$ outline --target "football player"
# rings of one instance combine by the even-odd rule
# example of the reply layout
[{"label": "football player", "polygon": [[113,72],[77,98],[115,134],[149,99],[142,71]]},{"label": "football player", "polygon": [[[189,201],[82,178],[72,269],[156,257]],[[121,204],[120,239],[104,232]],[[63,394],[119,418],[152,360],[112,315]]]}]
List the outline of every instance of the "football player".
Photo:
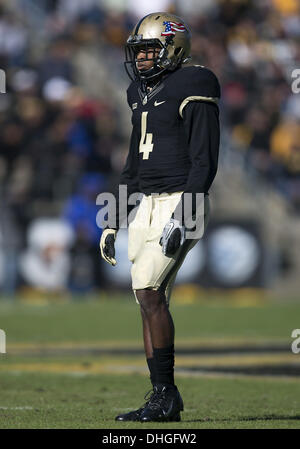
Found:
[{"label": "football player", "polygon": [[[208,69],[202,66],[184,66],[190,59],[190,31],[182,19],[172,14],[157,12],[143,17],[134,28],[125,45],[125,67],[132,81],[127,91],[128,104],[132,112],[132,132],[127,160],[121,175],[120,185],[127,185],[129,195],[135,192],[141,192],[143,196],[134,219],[129,223],[128,238],[128,254],[131,261],[132,288],[140,308],[143,326],[144,348],[153,388],[150,396],[141,408],[115,417],[119,421],[180,421],[183,401],[174,381],[174,325],[169,309],[170,294],[178,271],[187,253],[201,237],[187,239],[187,227],[181,215],[186,195],[190,194],[193,200],[190,215],[194,217],[197,211],[196,193],[204,198],[204,228],[208,218],[208,192],[217,171],[219,144],[219,123],[218,100],[220,96],[220,88],[216,76]],[[119,227],[104,229],[100,243],[102,257],[112,265],[116,264],[114,244]],[[126,204],[126,215],[130,212]]]}]

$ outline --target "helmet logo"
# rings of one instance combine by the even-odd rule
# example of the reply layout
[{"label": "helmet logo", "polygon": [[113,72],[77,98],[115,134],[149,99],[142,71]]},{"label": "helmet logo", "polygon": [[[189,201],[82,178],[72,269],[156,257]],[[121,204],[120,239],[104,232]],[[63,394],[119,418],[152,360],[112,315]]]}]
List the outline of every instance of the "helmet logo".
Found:
[{"label": "helmet logo", "polygon": [[161,33],[161,36],[168,36],[175,35],[175,31],[183,32],[187,30],[186,29],[185,27],[182,23],[178,23],[170,21],[165,21],[164,20],[163,25],[165,25],[165,31]]}]

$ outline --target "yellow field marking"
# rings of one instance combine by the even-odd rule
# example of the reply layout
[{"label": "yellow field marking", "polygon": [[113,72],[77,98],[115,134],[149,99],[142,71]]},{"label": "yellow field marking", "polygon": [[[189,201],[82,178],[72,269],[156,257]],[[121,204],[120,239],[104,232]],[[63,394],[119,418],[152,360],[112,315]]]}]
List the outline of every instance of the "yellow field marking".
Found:
[{"label": "yellow field marking", "polygon": [[[114,367],[114,363],[100,363],[88,365],[77,363],[56,363],[19,363],[7,365],[6,366],[0,365],[0,372],[11,372],[15,371],[28,372],[36,372],[59,373],[84,373],[93,374],[110,373],[115,370]],[[118,363],[116,366],[120,365]]]},{"label": "yellow field marking", "polygon": [[208,355],[195,357],[185,356],[184,357],[180,356],[176,357],[176,364],[184,366],[204,366],[208,365],[215,366],[240,366],[263,365],[276,365],[284,363],[290,363],[294,364],[298,362],[300,365],[300,361],[292,354],[247,354],[231,355],[233,354],[225,355]]},{"label": "yellow field marking", "polygon": [[[42,350],[49,350],[53,351],[78,349],[83,350],[101,349],[105,350],[112,349],[143,349],[143,346],[141,342],[129,340],[125,340],[117,341],[111,340],[109,341],[77,342],[29,342],[25,343],[19,342],[11,343],[7,342],[7,353],[15,354],[25,352],[39,352]],[[223,348],[227,346],[234,346],[242,349],[251,345],[260,348],[264,346],[288,345],[291,343],[285,339],[273,338],[265,339],[254,336],[245,338],[233,337],[211,338],[212,337],[177,340],[175,348],[180,349],[188,348],[214,347]]]},{"label": "yellow field marking", "polygon": [[240,373],[230,373],[209,371],[203,372],[199,372],[181,371],[178,373],[176,373],[176,377],[185,377],[206,378],[210,379],[211,378],[216,378],[239,379],[264,380],[262,381],[275,382],[295,382],[299,383],[299,376],[296,375],[292,376],[284,375],[276,376],[269,374],[268,375],[262,374],[261,375]]},{"label": "yellow field marking", "polygon": [[21,342],[11,343],[7,344],[7,348],[12,352],[23,350],[33,350],[48,349],[53,350],[58,349],[62,349],[64,350],[77,348],[80,349],[95,349],[102,348],[106,349],[131,348],[143,348],[143,344],[139,342],[122,340],[123,341],[105,341],[83,342],[44,342],[27,342],[23,343]]},{"label": "yellow field marking", "polygon": [[[53,361],[47,359],[43,361],[15,363],[6,363],[3,358],[0,365],[0,372],[12,371],[49,372],[73,372],[92,373],[96,374],[120,371],[129,372],[139,371],[148,372],[147,369],[144,356],[129,357],[125,356],[121,357],[108,357],[99,359],[95,358],[76,362],[65,360],[61,362]],[[229,355],[219,355],[193,357],[189,356],[176,356],[176,366],[185,367],[211,367],[212,371],[216,367],[228,367],[232,366],[247,367],[258,365],[277,366],[281,364],[300,364],[300,363],[293,353],[287,354]]]}]

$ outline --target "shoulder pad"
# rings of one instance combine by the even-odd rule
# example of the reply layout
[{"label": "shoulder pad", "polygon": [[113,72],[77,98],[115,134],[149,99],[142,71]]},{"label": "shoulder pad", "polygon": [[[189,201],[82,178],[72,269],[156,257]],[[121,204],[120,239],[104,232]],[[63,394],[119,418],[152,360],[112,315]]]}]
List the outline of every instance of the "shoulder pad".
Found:
[{"label": "shoulder pad", "polygon": [[220,97],[220,86],[217,78],[212,71],[203,66],[190,66],[182,68],[178,72],[179,78],[178,80],[181,85],[179,89],[180,95],[180,102],[179,113],[182,117],[183,110],[187,103],[191,101],[202,101],[211,102],[217,104]]}]

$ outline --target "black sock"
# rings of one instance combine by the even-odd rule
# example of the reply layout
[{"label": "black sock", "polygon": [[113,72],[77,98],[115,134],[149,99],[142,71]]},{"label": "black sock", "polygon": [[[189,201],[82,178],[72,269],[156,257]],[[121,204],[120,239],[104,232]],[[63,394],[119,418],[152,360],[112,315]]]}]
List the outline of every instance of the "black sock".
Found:
[{"label": "black sock", "polygon": [[151,358],[147,358],[147,362],[150,373],[150,379],[153,386],[155,382],[155,368],[154,359],[153,357]]},{"label": "black sock", "polygon": [[174,345],[163,348],[153,348],[153,353],[155,369],[155,384],[163,384],[174,385]]}]

